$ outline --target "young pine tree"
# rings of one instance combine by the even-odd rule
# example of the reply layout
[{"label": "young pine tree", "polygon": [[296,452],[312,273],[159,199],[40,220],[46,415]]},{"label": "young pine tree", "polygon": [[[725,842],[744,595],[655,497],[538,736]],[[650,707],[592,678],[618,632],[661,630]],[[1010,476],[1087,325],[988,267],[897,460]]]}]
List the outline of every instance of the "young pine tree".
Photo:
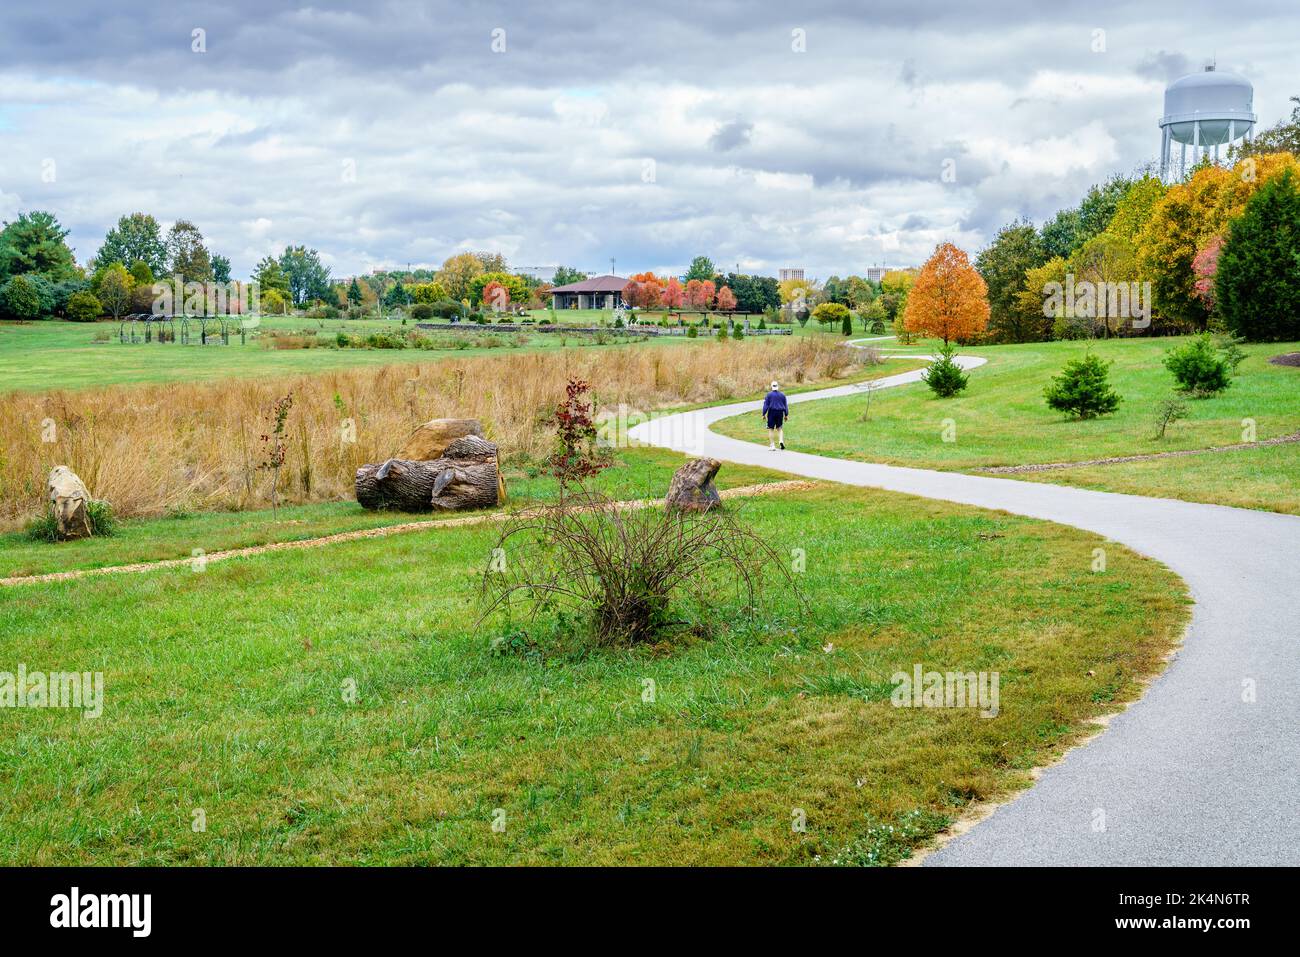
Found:
[{"label": "young pine tree", "polygon": [[940,349],[939,354],[922,375],[922,379],[937,396],[944,398],[952,397],[965,389],[968,383],[968,378],[954,358],[955,348],[951,345],[946,345]]},{"label": "young pine tree", "polygon": [[1081,419],[1089,419],[1115,411],[1122,399],[1110,388],[1108,377],[1109,364],[1089,351],[1083,358],[1072,360],[1066,364],[1060,375],[1053,377],[1050,384],[1043,391],[1048,405],[1053,409]]},{"label": "young pine tree", "polygon": [[1234,366],[1231,358],[1216,347],[1210,335],[1206,333],[1195,337],[1166,353],[1163,364],[1173,375],[1181,392],[1196,398],[1204,398],[1226,390],[1230,386]]}]

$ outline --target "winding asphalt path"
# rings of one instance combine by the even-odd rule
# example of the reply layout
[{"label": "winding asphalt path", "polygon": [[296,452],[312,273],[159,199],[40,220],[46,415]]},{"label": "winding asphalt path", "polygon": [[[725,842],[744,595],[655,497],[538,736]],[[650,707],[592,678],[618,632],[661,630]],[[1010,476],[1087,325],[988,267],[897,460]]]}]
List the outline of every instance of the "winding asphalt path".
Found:
[{"label": "winding asphalt path", "polygon": [[[635,440],[691,454],[768,467],[806,477],[890,490],[1044,519],[1095,532],[1166,564],[1186,581],[1196,602],[1184,647],[1142,698],[1113,720],[1106,731],[1043,772],[1036,785],[927,857],[926,865],[1300,865],[1300,517],[990,477],[849,461],[766,447],[717,435],[708,428],[721,419],[759,410],[760,402],[744,402],[663,417],[635,426],[628,435]],[[863,393],[862,386],[848,385],[788,397],[792,405]],[[918,370],[875,380],[876,390],[919,381]],[[983,364],[983,358],[958,357],[965,369]],[[787,437],[798,443],[798,414]],[[1104,830],[1095,829],[1099,809],[1104,812]]]}]

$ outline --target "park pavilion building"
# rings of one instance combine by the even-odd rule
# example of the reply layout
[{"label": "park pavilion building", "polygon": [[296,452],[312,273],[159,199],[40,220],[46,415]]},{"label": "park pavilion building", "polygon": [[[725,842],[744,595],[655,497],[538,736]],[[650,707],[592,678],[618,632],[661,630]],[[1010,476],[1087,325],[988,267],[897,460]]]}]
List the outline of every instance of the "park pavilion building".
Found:
[{"label": "park pavilion building", "polygon": [[628,280],[614,275],[604,275],[556,287],[551,290],[553,308],[558,309],[611,309],[622,305],[622,291]]}]

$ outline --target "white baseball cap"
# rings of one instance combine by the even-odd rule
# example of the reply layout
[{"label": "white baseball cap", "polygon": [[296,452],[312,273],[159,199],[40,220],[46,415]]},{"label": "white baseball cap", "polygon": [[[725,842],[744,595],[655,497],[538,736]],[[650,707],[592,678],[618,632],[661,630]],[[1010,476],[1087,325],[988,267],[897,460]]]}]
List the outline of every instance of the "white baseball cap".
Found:
[{"label": "white baseball cap", "polygon": [[771,389],[774,390],[778,390],[779,388],[778,382],[774,380],[771,384]]}]

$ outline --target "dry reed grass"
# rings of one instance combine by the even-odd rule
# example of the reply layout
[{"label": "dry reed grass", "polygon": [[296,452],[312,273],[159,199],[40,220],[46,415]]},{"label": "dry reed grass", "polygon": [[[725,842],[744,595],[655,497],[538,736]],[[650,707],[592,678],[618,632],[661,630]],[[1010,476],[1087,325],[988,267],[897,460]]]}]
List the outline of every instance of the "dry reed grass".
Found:
[{"label": "dry reed grass", "polygon": [[[287,457],[279,478],[282,502],[351,499],[356,467],[391,456],[414,426],[434,417],[477,417],[510,460],[534,459],[549,451],[548,419],[571,375],[589,380],[601,406],[625,405],[647,411],[671,405],[713,401],[763,390],[774,377],[788,384],[842,377],[860,358],[836,342],[804,338],[779,342],[703,343],[686,348],[626,347],[596,350],[568,349],[334,371],[283,379],[233,379],[217,383],[106,387],[101,389],[0,395],[0,525],[11,528],[39,512],[48,471],[62,463],[79,473],[95,497],[109,499],[120,516],[145,516],[176,510],[234,510],[267,506],[271,474],[256,467],[267,452],[260,437],[269,430],[274,401],[291,391],[295,400],[287,424]],[[56,442],[42,441],[46,419],[54,424]],[[355,442],[345,441],[347,419],[355,423]]]}]

